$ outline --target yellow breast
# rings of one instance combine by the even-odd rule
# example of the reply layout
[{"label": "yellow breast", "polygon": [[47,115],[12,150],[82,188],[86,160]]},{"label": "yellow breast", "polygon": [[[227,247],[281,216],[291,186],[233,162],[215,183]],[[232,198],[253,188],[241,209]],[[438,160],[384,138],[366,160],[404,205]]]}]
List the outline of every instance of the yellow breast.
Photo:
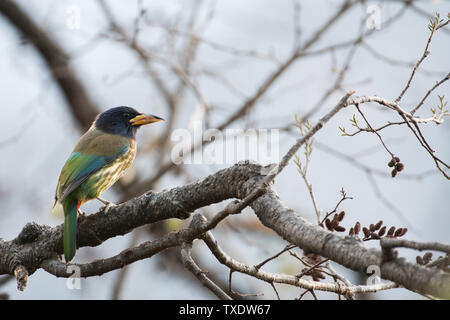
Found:
[{"label": "yellow breast", "polygon": [[95,192],[89,192],[90,196],[94,198],[99,197],[101,193],[102,193],[111,187],[125,172],[131,165],[134,159],[136,154],[136,150],[134,148],[130,148],[130,150],[122,156],[118,158],[114,161],[101,169],[94,174],[88,179],[87,184],[88,185],[92,186],[92,190],[95,190]]}]

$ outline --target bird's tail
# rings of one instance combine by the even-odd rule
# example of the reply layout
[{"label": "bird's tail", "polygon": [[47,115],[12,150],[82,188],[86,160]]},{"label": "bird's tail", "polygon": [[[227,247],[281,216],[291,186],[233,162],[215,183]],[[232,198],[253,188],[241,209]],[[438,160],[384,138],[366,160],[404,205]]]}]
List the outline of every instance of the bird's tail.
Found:
[{"label": "bird's tail", "polygon": [[76,240],[77,222],[78,200],[70,200],[68,199],[63,202],[65,220],[64,223],[63,246],[64,246],[64,256],[67,264],[69,262],[73,259],[76,251]]}]

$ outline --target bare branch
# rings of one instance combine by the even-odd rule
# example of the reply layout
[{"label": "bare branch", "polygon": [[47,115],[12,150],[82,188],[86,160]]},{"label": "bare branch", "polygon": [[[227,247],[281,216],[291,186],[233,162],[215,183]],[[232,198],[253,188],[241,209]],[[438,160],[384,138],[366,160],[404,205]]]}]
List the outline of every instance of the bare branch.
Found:
[{"label": "bare branch", "polygon": [[200,269],[193,259],[191,253],[192,248],[192,244],[183,243],[181,247],[181,254],[184,266],[191,272],[192,272],[197,279],[207,288],[216,295],[219,299],[226,300],[232,300],[232,298],[228,295],[218,286],[205,275],[205,272]]},{"label": "bare branch", "polygon": [[383,248],[392,248],[401,247],[415,249],[420,251],[425,250],[430,250],[441,251],[450,254],[450,245],[443,244],[435,242],[427,243],[423,243],[404,239],[386,238],[382,238],[380,243]]},{"label": "bare branch", "polygon": [[405,87],[397,98],[396,97],[395,103],[399,103],[403,96],[409,88],[412,81],[417,70],[423,61],[430,53],[429,49],[431,42],[432,39],[436,31],[450,22],[450,19],[446,22],[442,24],[440,21],[439,14],[436,14],[435,20],[431,19],[430,18],[430,23],[429,27],[430,31],[430,35],[428,39],[423,53],[421,57],[417,62],[413,69],[409,79]]},{"label": "bare branch", "polygon": [[246,265],[234,259],[226,254],[218,245],[216,241],[210,232],[207,232],[203,239],[208,247],[220,263],[228,266],[231,270],[250,275],[264,281],[268,282],[269,284],[278,283],[288,284],[309,290],[316,290],[332,292],[341,294],[370,292],[375,292],[392,288],[396,286],[395,284],[391,283],[363,286],[358,286],[346,287],[341,285],[329,283],[325,283],[314,281],[308,281],[292,275],[271,273],[263,271],[253,266]]}]

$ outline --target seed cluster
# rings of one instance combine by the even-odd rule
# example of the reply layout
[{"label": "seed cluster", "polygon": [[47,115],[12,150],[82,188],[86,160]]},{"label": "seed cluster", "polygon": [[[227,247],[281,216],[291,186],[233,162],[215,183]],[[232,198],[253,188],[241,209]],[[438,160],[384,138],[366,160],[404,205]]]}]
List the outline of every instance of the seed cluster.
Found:
[{"label": "seed cluster", "polygon": [[404,168],[404,164],[400,162],[400,158],[398,157],[394,157],[389,161],[388,166],[389,167],[393,167],[391,174],[393,178],[397,175],[397,173],[402,171]]},{"label": "seed cluster", "polygon": [[427,265],[430,261],[431,263],[432,258],[432,254],[431,252],[427,252],[422,256],[424,257],[418,256],[417,255],[416,260],[417,264],[422,265]]},{"label": "seed cluster", "polygon": [[[385,237],[394,238],[401,237],[407,233],[408,229],[406,228],[397,228],[393,226],[387,230],[387,226],[383,226],[383,221],[381,220],[374,224],[370,224],[369,227],[363,227],[362,229],[364,236],[362,241],[373,240],[378,240],[385,236]],[[361,224],[357,221],[354,227],[350,228],[349,235],[352,236],[358,236],[361,230]]]},{"label": "seed cluster", "polygon": [[331,221],[328,217],[325,221],[325,224],[328,230],[331,231],[343,232],[346,230],[345,227],[339,225],[345,217],[345,211],[342,211],[338,214],[336,213]]}]

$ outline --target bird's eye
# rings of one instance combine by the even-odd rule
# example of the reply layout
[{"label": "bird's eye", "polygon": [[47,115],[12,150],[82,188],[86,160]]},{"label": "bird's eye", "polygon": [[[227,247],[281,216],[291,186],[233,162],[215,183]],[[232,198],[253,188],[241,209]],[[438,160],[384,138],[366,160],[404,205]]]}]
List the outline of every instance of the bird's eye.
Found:
[{"label": "bird's eye", "polygon": [[125,113],[122,115],[126,118],[129,118],[130,116],[130,114],[129,113]]}]

